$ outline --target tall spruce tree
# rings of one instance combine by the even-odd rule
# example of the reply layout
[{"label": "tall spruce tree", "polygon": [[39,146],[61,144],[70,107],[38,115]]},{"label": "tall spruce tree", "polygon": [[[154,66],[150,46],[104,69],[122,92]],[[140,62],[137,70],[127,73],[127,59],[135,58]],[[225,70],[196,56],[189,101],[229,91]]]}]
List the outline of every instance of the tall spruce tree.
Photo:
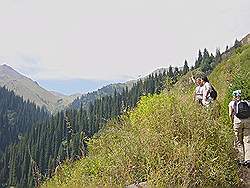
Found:
[{"label": "tall spruce tree", "polygon": [[185,60],[183,68],[183,74],[185,75],[189,70],[189,68],[187,60]]}]

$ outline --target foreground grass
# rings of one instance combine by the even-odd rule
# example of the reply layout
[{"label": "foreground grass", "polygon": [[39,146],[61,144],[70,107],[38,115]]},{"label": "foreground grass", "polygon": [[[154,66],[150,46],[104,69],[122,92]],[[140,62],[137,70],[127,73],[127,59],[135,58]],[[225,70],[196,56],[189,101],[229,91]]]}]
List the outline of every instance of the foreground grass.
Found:
[{"label": "foreground grass", "polygon": [[199,187],[217,186],[226,187],[236,185],[238,182],[237,169],[234,162],[235,156],[232,150],[232,136],[231,128],[220,122],[217,117],[213,116],[212,110],[217,108],[216,103],[211,109],[204,109],[194,104],[188,102],[180,101],[179,96],[169,96],[163,94],[156,96],[144,97],[136,110],[126,119],[110,123],[107,128],[101,135],[90,142],[90,156],[77,162],[72,166],[64,166],[59,174],[52,179],[47,185],[49,187],[61,187],[65,186],[76,187],[95,187],[99,186],[104,187],[123,187],[136,181],[146,181],[153,187],[165,187],[167,185],[187,187],[192,186]]},{"label": "foreground grass", "polygon": [[[236,155],[233,149],[233,132],[226,112],[231,90],[240,87],[247,93],[249,92],[249,67],[250,46],[242,48],[235,52],[230,59],[220,64],[210,76],[211,81],[216,88],[219,94],[218,101],[214,103],[208,108],[203,108],[192,102],[192,95],[193,87],[188,80],[189,74],[170,92],[142,98],[137,108],[127,116],[115,121],[110,122],[100,135],[96,135],[89,143],[89,156],[72,164],[65,164],[52,179],[45,183],[43,187],[123,187],[132,183],[146,181],[149,187],[237,187],[239,184],[238,170],[236,162]],[[239,85],[239,78],[241,81]]]}]

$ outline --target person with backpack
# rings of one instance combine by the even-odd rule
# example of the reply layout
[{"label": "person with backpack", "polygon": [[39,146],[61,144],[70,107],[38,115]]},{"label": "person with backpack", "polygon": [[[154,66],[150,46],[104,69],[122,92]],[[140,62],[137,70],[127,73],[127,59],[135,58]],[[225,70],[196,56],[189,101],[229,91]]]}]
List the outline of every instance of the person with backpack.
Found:
[{"label": "person with backpack", "polygon": [[192,79],[193,81],[196,85],[196,86],[193,99],[195,100],[193,101],[195,101],[202,105],[203,93],[203,86],[202,88],[203,84],[201,78],[197,78],[196,81],[193,77]]},{"label": "person with backpack", "polygon": [[237,151],[238,151],[239,157],[239,164],[245,166],[250,167],[250,103],[247,101],[241,100],[241,90],[237,90],[233,92],[233,99],[229,104],[229,115],[231,120],[233,124],[233,128],[235,133],[235,141],[234,146]]},{"label": "person with backpack", "polygon": [[203,94],[202,103],[204,106],[208,106],[214,99],[215,101],[217,97],[217,93],[210,83],[207,77],[206,76],[201,79],[203,87]]}]

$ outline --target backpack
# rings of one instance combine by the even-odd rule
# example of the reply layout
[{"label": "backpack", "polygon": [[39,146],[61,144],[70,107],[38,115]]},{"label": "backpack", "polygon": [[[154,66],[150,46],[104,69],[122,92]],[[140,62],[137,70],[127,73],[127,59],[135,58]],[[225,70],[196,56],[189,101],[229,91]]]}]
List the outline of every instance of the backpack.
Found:
[{"label": "backpack", "polygon": [[241,101],[237,104],[236,100],[235,103],[237,106],[236,110],[237,108],[237,110],[235,114],[235,116],[239,118],[240,119],[246,119],[250,117],[250,107],[246,101]]},{"label": "backpack", "polygon": [[212,88],[210,92],[210,97],[214,100],[216,100],[217,96],[217,91],[213,88],[215,87],[211,86]]}]

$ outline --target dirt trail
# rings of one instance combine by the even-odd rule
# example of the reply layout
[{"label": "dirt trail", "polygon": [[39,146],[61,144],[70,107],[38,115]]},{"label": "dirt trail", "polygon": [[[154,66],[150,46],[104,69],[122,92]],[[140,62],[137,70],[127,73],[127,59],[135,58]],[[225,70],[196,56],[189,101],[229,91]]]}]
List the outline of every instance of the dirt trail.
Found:
[{"label": "dirt trail", "polygon": [[240,188],[250,188],[250,168],[242,167],[243,168],[239,171],[241,171],[242,185],[241,184]]},{"label": "dirt trail", "polygon": [[129,185],[130,186],[126,186],[126,188],[147,188],[147,183],[145,182],[141,182],[141,183]]}]

